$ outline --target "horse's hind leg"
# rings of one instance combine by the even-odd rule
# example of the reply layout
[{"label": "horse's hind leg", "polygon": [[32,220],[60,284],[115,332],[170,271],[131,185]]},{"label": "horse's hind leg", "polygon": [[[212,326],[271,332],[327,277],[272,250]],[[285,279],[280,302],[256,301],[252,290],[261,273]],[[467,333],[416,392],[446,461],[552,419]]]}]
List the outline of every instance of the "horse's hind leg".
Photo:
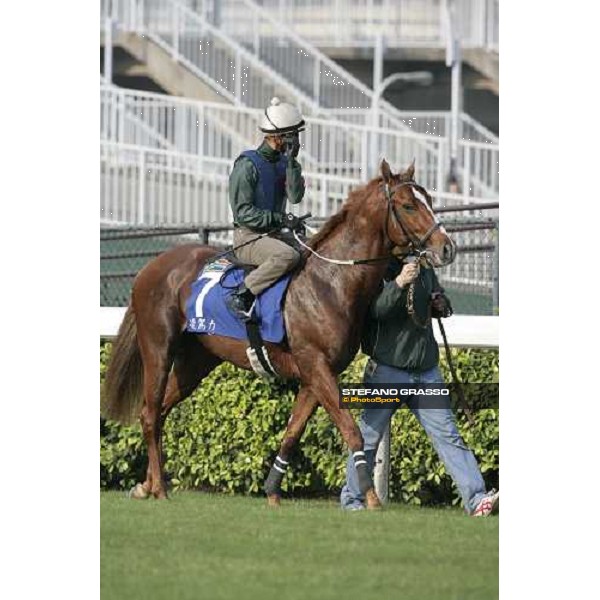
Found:
[{"label": "horse's hind leg", "polygon": [[177,346],[181,339],[180,327],[175,312],[169,309],[170,298],[164,297],[157,297],[143,289],[137,291],[134,284],[132,302],[138,326],[138,342],[143,364],[143,387],[144,403],[140,418],[148,455],[148,467],[152,479],[149,491],[157,498],[166,498],[166,488],[162,474],[161,454],[159,449],[161,427],[160,418],[167,382]]},{"label": "horse's hind leg", "polygon": [[290,455],[292,450],[301,437],[304,431],[308,420],[314,411],[317,405],[317,398],[313,395],[308,387],[303,387],[300,391],[293,407],[279,452],[271,468],[265,484],[265,490],[268,500],[269,506],[279,506],[281,495],[281,483],[289,462]]},{"label": "horse's hind leg", "polygon": [[170,369],[170,364],[168,352],[151,351],[144,356],[144,405],[140,417],[144,438],[147,446],[148,458],[148,470],[151,475],[151,483],[149,491],[157,498],[161,499],[167,497],[165,484],[163,479],[160,447],[161,429],[160,420],[161,406],[164,396]]},{"label": "horse's hind leg", "polygon": [[[168,415],[174,406],[189,396],[209,373],[223,361],[215,356],[203,347],[197,336],[184,334],[174,356],[173,367],[169,375],[160,414],[159,427],[159,439],[158,443],[161,467],[164,463],[162,452],[162,431]],[[145,482],[136,486],[132,492],[132,496],[136,498],[146,498],[152,492],[153,476],[150,461],[149,463]]]}]

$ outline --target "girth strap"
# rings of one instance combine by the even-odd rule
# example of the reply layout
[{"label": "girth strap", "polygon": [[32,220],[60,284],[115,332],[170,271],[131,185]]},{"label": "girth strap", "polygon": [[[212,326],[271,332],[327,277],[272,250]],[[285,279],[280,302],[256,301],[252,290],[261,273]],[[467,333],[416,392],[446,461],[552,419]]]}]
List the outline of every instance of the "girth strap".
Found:
[{"label": "girth strap", "polygon": [[260,334],[260,327],[255,315],[253,314],[251,318],[245,322],[250,348],[247,349],[247,354],[253,369],[259,376],[268,379],[276,378],[278,375],[275,369],[269,359],[267,351],[263,344],[262,338]]}]

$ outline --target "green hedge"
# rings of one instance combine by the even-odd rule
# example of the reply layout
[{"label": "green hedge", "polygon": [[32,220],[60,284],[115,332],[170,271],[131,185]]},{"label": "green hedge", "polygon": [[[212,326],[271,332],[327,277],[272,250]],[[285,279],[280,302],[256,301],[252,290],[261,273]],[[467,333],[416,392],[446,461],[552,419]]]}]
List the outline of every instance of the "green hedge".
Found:
[{"label": "green hedge", "polygon": [[[213,372],[191,397],[177,406],[168,419],[163,438],[167,474],[173,489],[208,489],[221,492],[254,494],[261,493],[263,483],[280,443],[298,387],[296,383],[268,383],[249,373],[225,363]],[[427,438],[410,411],[399,410],[392,421],[392,445],[391,498],[414,504],[458,503],[459,499],[449,477]],[[319,408],[310,421],[283,483],[283,489],[289,494],[301,495],[337,493],[343,484],[347,453],[340,436],[323,409]],[[144,479],[146,464],[145,448],[139,426],[123,427],[113,422],[101,420],[101,488],[106,489],[127,489]],[[459,417],[459,427],[465,440],[474,451],[488,485],[497,488],[498,470],[498,410],[477,411],[475,427],[469,426]],[[498,381],[498,355],[497,351],[453,350],[454,358],[461,380],[473,382]],[[349,382],[361,382],[366,357],[360,355],[340,378]],[[101,379],[112,346],[106,343],[101,348]],[[447,381],[450,375],[443,360],[441,366]]]}]

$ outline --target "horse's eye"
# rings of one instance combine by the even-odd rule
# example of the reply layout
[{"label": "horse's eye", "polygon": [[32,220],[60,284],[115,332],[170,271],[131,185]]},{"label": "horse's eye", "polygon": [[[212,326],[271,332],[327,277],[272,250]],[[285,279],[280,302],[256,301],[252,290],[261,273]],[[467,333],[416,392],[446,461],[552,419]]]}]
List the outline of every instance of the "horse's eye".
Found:
[{"label": "horse's eye", "polygon": [[404,204],[403,203],[402,208],[410,212],[414,212],[416,209],[414,205],[410,204]]}]

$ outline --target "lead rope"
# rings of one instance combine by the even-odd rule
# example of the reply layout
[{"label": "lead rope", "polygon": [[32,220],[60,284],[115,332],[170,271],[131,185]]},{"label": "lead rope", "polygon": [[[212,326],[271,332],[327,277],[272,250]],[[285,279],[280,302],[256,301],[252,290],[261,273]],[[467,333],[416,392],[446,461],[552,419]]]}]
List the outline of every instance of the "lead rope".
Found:
[{"label": "lead rope", "polygon": [[431,315],[431,304],[428,304],[427,315],[426,321],[421,321],[417,315],[414,306],[414,281],[409,286],[407,292],[407,311],[410,316],[415,324],[419,327],[425,330],[431,323],[432,318]]},{"label": "lead rope", "polygon": [[440,317],[438,317],[437,320],[440,331],[441,332],[444,344],[447,361],[451,372],[452,378],[458,392],[460,402],[462,409],[466,416],[470,425],[475,427],[475,421],[471,409],[468,404],[465,397],[463,388],[461,383],[458,379],[452,358],[444,326]]},{"label": "lead rope", "polygon": [[[475,421],[471,410],[467,402],[464,394],[464,390],[461,383],[458,378],[454,365],[444,326],[440,317],[438,317],[437,321],[443,339],[446,357],[450,369],[453,382],[457,390],[459,397],[459,403],[466,416],[468,421],[471,426],[475,426]],[[427,328],[431,323],[432,318],[431,303],[428,304],[428,315],[426,321],[420,321],[414,308],[414,280],[409,286],[407,292],[407,311],[416,325],[423,329]]]},{"label": "lead rope", "polygon": [[[432,318],[431,303],[428,304],[427,309],[427,318],[423,321],[419,318],[414,307],[414,297],[415,281],[413,281],[408,285],[407,294],[406,307],[409,315],[415,324],[422,329],[426,329],[431,323]],[[421,266],[420,259],[416,261],[408,259],[407,263],[417,262],[419,270],[419,280],[420,278],[420,270]]]}]

